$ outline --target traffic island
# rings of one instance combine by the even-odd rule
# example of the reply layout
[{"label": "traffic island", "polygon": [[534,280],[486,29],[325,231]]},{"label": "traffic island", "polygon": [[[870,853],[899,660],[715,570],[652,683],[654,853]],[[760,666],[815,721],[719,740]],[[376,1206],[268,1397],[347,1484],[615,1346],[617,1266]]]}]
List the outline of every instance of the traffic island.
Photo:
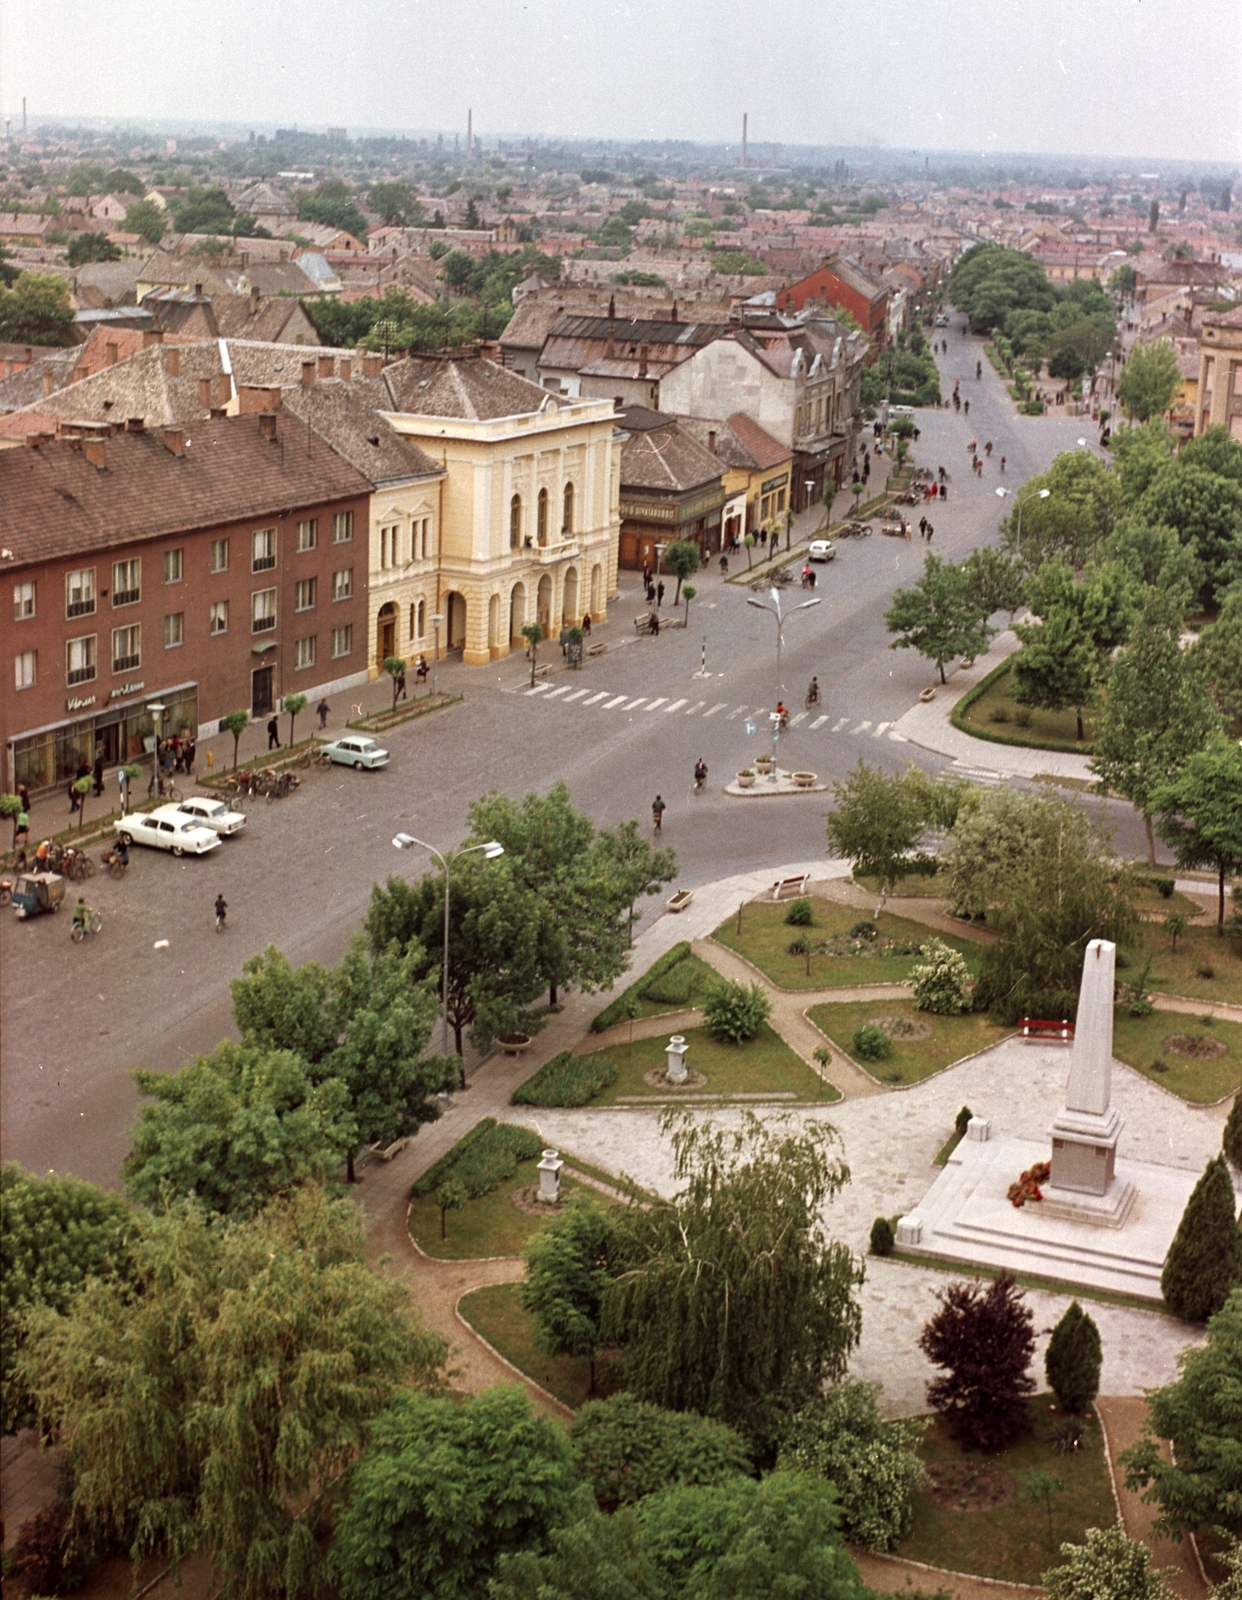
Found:
[{"label": "traffic island", "polygon": [[783,795],[827,792],[827,784],[819,781],[817,773],[802,771],[787,771],[777,768],[774,776],[760,771],[743,770],[724,787],[724,793],[730,796],[744,798],[759,798]]}]

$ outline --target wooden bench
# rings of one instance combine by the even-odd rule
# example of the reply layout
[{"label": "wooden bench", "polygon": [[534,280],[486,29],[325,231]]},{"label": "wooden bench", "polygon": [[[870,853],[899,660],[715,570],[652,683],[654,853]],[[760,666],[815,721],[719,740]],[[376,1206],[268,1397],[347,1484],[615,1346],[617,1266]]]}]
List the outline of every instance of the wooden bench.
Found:
[{"label": "wooden bench", "polygon": [[772,899],[779,902],[787,893],[795,897],[800,897],[805,894],[806,886],[809,880],[809,875],[802,875],[780,879],[773,885]]},{"label": "wooden bench", "polygon": [[1073,1044],[1076,1025],[1065,1020],[1058,1021],[1024,1018],[1020,1019],[1019,1026],[1021,1037],[1028,1041]]}]

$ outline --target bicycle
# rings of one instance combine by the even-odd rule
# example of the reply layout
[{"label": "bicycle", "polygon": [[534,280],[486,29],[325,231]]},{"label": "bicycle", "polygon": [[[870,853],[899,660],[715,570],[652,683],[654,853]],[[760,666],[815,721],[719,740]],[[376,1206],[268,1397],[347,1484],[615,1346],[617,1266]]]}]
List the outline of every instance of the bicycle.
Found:
[{"label": "bicycle", "polygon": [[128,867],[128,861],[114,848],[101,853],[101,863],[106,869],[111,878],[118,879],[124,876]]},{"label": "bicycle", "polygon": [[88,933],[97,934],[102,931],[102,919],[98,912],[93,912],[83,921],[75,920],[71,928],[71,939],[76,943],[81,943]]},{"label": "bicycle", "polygon": [[76,882],[84,882],[95,874],[94,862],[82,851],[71,848],[66,851],[61,867],[63,875]]}]

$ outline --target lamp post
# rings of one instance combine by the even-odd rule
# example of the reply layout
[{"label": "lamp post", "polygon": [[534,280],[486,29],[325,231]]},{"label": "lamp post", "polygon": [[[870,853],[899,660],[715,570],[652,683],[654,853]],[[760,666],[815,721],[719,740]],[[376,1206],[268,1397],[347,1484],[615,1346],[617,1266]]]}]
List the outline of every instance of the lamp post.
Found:
[{"label": "lamp post", "polygon": [[153,756],[153,779],[152,788],[158,799],[162,794],[162,781],[160,777],[160,751],[162,718],[167,707],[158,700],[148,704],[147,709],[152,718],[155,741]]},{"label": "lamp post", "polygon": [[[776,621],[776,700],[779,705],[781,694],[781,657],[783,637],[783,626],[787,616],[801,610],[808,609],[821,603],[820,599],[812,599],[795,606],[788,614],[782,610],[779,590],[774,587],[770,591],[771,603],[752,597],[748,597],[748,604],[772,614]],[[779,714],[774,711],[772,715],[773,741],[771,780],[775,782],[777,778],[776,758],[779,735]]]},{"label": "lamp post", "polygon": [[431,616],[434,633],[434,641],[432,675],[433,677],[432,692],[434,696],[438,691],[439,630],[445,619],[443,614],[436,613]]},{"label": "lamp post", "polygon": [[1004,487],[999,487],[994,491],[999,498],[1015,498],[1017,506],[1017,520],[1015,538],[1015,552],[1020,558],[1020,540],[1022,513],[1025,504],[1030,500],[1035,498],[1044,499],[1050,497],[1051,490],[1040,489],[1031,494],[1024,496],[1017,495],[1012,491]]},{"label": "lamp post", "polygon": [[504,848],[497,840],[467,847],[446,855],[436,850],[429,844],[406,832],[399,832],[392,841],[395,848],[402,850],[410,849],[417,845],[427,850],[432,857],[441,863],[445,876],[442,972],[442,1054],[448,1055],[448,973],[450,900],[450,879],[451,865],[463,855],[479,851],[483,852],[486,859],[494,859],[504,854]]}]

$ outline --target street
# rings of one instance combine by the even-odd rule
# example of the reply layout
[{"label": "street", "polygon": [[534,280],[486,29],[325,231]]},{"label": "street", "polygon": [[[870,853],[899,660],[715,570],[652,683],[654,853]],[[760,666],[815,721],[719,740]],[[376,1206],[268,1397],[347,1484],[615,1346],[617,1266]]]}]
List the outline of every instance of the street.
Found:
[{"label": "street", "polygon": [[[297,962],[336,963],[361,925],[372,883],[394,872],[417,878],[429,865],[423,851],[398,856],[390,841],[399,828],[449,848],[462,838],[469,802],[493,787],[515,795],[565,779],[574,803],[602,826],[637,817],[646,832],[656,791],[668,802],[661,842],[677,850],[682,888],[760,866],[813,857],[824,850],[825,795],[743,802],[723,796],[722,785],[771,743],[766,718],[776,696],[774,620],[747,604],[748,587],[721,582],[713,564],[698,577],[687,629],[664,627],[656,640],[635,638],[632,619],[644,609],[637,574],[625,573],[607,625],[594,633],[611,647],[577,672],[563,672],[555,644],[540,653],[555,669],[546,687],[529,694],[529,667],[518,654],[482,670],[441,663],[440,684],[464,693],[464,702],[399,727],[383,739],[393,754],[387,771],[308,771],[300,790],[279,804],[251,806],[246,830],[206,858],[182,860],[136,846],[125,880],[93,879],[87,896],[104,917],[104,933],[79,946],[69,943],[68,913],[24,923],[0,918],[3,1102],[0,1138],[4,1159],[115,1185],[137,1101],[129,1073],[136,1067],[173,1071],[195,1053],[209,1051],[232,1030],[228,983],[249,955],[272,943]],[[797,718],[780,745],[779,763],[839,779],[861,759],[894,771],[912,759],[937,772],[951,763],[887,736],[887,729],[934,679],[934,668],[912,651],[891,651],[882,619],[894,589],[914,582],[925,559],[916,528],[910,543],[882,537],[839,541],[835,561],[818,567],[817,605],[786,623],[781,694]],[[929,508],[936,554],[957,559],[992,539],[1003,510],[996,486],[1014,489],[1092,427],[1087,419],[1019,417],[988,362],[974,379],[982,343],[963,337],[957,316],[939,365],[946,397],[959,377],[971,414],[919,411],[915,462],[951,472],[948,500]],[[1140,850],[1139,830],[1128,808],[1111,806],[1124,852]],[[969,470],[970,439],[994,442],[980,481]],[[228,928],[217,936],[210,909],[219,890],[229,902]],[[701,756],[711,769],[706,794],[693,794],[692,766]],[[804,716],[806,686],[813,673],[820,680],[822,705]],[[791,607],[809,597],[795,585],[781,597]],[[663,898],[646,901],[648,917],[662,910]],[[988,768],[990,746],[980,744],[979,766]],[[341,695],[331,727],[348,713]],[[698,677],[704,646],[709,677]]]}]

